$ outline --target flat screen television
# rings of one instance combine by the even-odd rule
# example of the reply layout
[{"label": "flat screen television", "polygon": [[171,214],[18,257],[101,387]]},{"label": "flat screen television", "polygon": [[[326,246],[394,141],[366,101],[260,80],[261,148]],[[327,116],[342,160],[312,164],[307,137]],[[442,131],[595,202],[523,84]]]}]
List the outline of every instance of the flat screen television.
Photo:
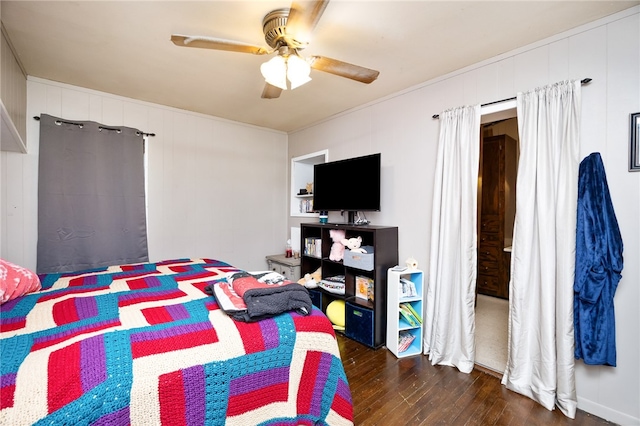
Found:
[{"label": "flat screen television", "polygon": [[317,211],[347,211],[351,212],[364,211],[380,211],[381,203],[381,180],[381,153],[314,165],[313,208]]}]

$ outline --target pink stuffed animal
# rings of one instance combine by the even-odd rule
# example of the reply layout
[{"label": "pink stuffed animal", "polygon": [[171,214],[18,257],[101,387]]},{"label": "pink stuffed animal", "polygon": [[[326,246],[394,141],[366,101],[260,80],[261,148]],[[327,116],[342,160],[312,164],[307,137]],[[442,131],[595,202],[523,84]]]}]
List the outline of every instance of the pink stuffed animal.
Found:
[{"label": "pink stuffed animal", "polygon": [[332,229],[328,232],[330,232],[330,237],[333,242],[330,252],[329,259],[337,262],[342,260],[344,256],[345,247],[341,242],[345,237],[345,230]]}]

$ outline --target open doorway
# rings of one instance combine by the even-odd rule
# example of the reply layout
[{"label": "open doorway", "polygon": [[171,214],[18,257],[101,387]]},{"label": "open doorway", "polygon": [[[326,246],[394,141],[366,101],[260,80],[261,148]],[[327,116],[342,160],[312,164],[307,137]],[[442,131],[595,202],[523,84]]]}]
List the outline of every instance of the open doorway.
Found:
[{"label": "open doorway", "polygon": [[518,129],[515,111],[494,119],[483,117],[478,184],[478,265],[475,339],[476,339],[475,363],[500,373],[504,371],[507,359],[508,332],[509,292],[511,246],[515,213],[515,194],[518,153]]}]

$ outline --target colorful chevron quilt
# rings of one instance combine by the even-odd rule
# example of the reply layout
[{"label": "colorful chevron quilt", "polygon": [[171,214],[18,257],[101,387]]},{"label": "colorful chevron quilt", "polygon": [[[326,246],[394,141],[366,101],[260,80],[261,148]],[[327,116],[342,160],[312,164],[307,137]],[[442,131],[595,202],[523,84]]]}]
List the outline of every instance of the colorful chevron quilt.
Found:
[{"label": "colorful chevron quilt", "polygon": [[53,424],[62,425],[351,425],[353,417],[351,396],[332,325],[316,307],[309,316],[286,313],[251,323],[235,321],[219,308],[214,297],[204,293],[204,287],[238,269],[226,263],[211,259],[180,259],[155,263],[118,266],[83,272],[41,275],[42,290],[0,305],[0,425]]}]

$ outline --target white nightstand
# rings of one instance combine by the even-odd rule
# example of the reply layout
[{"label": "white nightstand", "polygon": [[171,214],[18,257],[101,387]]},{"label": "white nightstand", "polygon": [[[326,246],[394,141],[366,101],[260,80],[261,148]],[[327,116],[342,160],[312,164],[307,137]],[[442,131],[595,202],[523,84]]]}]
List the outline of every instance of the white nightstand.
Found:
[{"label": "white nightstand", "polygon": [[294,258],[292,257],[288,258],[283,254],[279,255],[273,255],[265,256],[268,264],[268,269],[276,272],[286,277],[288,280],[296,282],[300,279],[300,265],[301,263],[300,258]]}]

